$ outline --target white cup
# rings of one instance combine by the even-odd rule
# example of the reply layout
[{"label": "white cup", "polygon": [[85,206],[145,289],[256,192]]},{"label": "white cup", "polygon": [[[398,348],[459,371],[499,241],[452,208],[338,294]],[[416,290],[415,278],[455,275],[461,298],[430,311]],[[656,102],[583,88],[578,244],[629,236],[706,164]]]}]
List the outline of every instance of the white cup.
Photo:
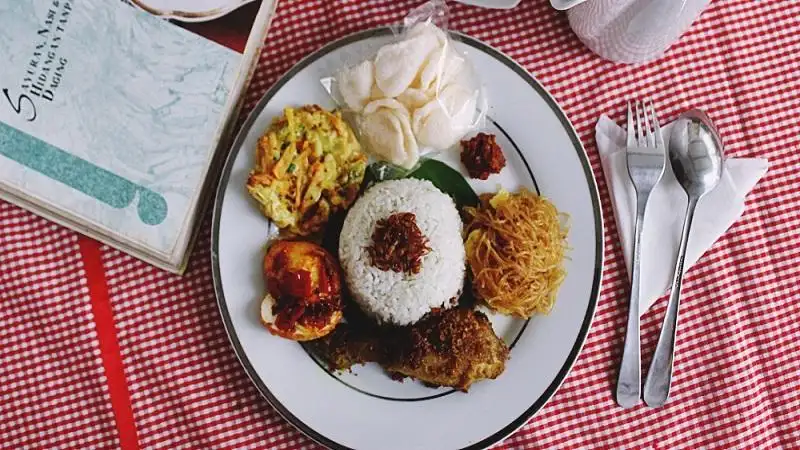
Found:
[{"label": "white cup", "polygon": [[648,62],[662,56],[672,44],[676,42],[702,12],[710,0],[588,0],[569,9],[568,14],[570,26],[583,43],[595,53],[604,58],[612,61],[633,64]]}]

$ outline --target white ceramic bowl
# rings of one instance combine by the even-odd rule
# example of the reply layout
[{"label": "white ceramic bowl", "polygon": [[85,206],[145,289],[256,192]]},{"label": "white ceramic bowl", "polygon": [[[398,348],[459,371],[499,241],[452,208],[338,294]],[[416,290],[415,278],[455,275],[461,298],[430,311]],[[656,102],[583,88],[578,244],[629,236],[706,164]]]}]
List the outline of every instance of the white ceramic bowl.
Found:
[{"label": "white ceramic bowl", "polygon": [[162,17],[187,22],[198,22],[209,21],[223,16],[255,0],[129,0],[136,6],[152,14]]}]

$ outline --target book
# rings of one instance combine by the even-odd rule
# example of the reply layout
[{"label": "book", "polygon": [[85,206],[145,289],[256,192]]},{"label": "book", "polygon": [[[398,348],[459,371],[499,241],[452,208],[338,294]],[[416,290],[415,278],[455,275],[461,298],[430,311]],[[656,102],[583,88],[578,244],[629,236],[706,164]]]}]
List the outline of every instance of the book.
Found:
[{"label": "book", "polygon": [[0,2],[0,197],[164,269],[182,274],[201,214],[214,186],[209,185],[227,150],[244,91],[252,75],[276,4],[273,0],[264,0],[251,5],[249,27],[240,32],[248,38],[239,52],[224,45],[219,25],[185,24],[164,18],[126,0],[30,0]]}]

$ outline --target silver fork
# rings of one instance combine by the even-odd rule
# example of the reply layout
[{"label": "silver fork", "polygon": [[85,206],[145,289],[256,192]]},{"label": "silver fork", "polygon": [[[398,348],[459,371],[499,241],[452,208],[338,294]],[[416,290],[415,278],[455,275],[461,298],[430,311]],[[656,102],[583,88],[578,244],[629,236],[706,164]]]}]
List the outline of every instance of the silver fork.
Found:
[{"label": "silver fork", "polygon": [[628,172],[636,193],[636,212],[631,281],[631,291],[626,332],[623,353],[616,390],[617,403],[624,408],[632,407],[639,403],[641,387],[640,360],[640,324],[639,320],[640,296],[640,270],[641,240],[644,217],[650,194],[663,175],[666,161],[666,151],[655,110],[651,100],[648,113],[646,103],[635,102],[635,128],[633,109],[628,101],[627,124],[627,162]]}]

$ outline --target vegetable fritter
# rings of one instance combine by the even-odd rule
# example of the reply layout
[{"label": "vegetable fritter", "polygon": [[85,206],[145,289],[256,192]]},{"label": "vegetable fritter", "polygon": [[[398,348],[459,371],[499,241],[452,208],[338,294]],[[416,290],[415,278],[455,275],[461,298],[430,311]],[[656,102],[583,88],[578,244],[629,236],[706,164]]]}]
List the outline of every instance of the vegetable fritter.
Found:
[{"label": "vegetable fritter", "polygon": [[339,112],[329,112],[316,105],[307,105],[298,109],[285,108],[283,116],[275,119],[266,133],[259,140],[256,152],[256,163],[247,181],[247,190],[258,203],[263,214],[274,222],[278,227],[298,236],[307,236],[320,230],[335,212],[349,207],[357,195],[367,166],[367,157],[363,152],[351,128],[342,118]]}]

